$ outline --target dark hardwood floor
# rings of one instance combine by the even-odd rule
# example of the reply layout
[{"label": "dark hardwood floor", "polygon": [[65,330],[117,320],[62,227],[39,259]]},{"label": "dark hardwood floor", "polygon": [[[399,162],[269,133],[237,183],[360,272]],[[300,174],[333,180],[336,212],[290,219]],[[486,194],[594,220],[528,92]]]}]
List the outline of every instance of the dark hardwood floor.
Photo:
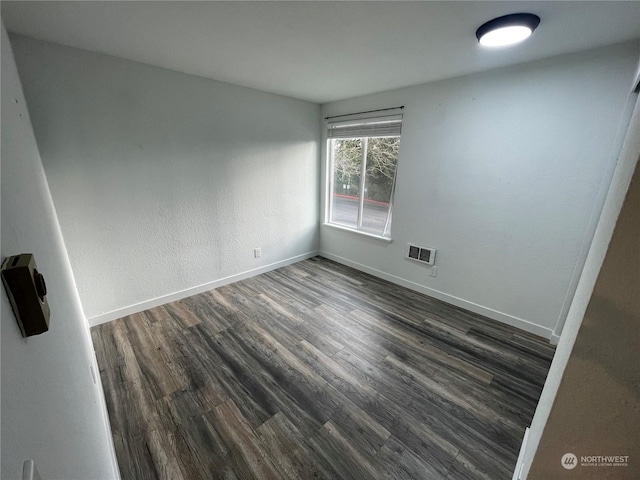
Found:
[{"label": "dark hardwood floor", "polygon": [[316,258],[92,328],[92,334],[103,383],[122,480],[163,479],[401,479],[511,479],[524,430],[532,418],[554,351],[545,340],[322,258]]}]

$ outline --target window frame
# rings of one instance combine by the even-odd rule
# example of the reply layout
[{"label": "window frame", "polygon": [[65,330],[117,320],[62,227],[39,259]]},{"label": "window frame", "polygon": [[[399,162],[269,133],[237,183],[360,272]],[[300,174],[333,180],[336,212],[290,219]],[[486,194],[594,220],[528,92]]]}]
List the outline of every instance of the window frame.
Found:
[{"label": "window frame", "polygon": [[[363,228],[363,222],[365,203],[365,193],[368,143],[370,138],[401,138],[401,130],[397,133],[389,134],[379,134],[348,136],[328,137],[326,143],[326,150],[327,166],[325,188],[326,199],[324,220],[323,225],[334,228],[385,241],[391,242],[391,225],[383,230],[382,235]],[[335,192],[335,140],[357,140],[361,140],[362,152],[360,167],[360,181],[358,191],[358,207],[357,218],[355,227],[338,223],[332,221],[333,215],[333,200]],[[394,202],[393,202],[399,159],[399,151],[395,167],[393,183],[389,201],[389,209],[387,221],[391,221]],[[352,124],[381,124],[389,120],[382,118],[353,120]],[[402,115],[393,115],[394,119],[402,123]],[[384,235],[386,230],[388,234]]]}]

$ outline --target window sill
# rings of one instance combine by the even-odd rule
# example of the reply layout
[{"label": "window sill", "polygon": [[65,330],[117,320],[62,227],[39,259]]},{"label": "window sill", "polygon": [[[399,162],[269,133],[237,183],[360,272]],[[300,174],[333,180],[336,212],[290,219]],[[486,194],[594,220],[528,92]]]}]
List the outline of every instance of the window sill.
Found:
[{"label": "window sill", "polygon": [[388,237],[385,237],[366,232],[367,231],[358,230],[344,226],[339,225],[330,223],[324,223],[321,225],[328,227],[339,230],[349,232],[378,240],[389,243],[391,243],[392,239]]}]

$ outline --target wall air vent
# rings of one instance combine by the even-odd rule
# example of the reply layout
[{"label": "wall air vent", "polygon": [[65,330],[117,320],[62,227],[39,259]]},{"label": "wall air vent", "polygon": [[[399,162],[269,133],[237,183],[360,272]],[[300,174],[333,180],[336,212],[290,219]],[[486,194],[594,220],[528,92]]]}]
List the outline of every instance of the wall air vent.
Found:
[{"label": "wall air vent", "polygon": [[436,249],[432,248],[429,248],[411,244],[407,244],[405,251],[405,258],[413,260],[430,265],[434,265],[435,259]]}]

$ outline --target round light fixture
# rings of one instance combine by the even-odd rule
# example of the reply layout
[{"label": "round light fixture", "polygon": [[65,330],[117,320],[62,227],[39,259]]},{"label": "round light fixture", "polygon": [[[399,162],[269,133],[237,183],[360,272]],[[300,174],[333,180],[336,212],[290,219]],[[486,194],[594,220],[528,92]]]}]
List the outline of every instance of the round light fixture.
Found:
[{"label": "round light fixture", "polygon": [[520,42],[529,37],[540,23],[540,18],[536,15],[528,13],[517,13],[496,18],[484,24],[477,29],[476,36],[480,44],[484,46],[504,46],[514,44]]}]

